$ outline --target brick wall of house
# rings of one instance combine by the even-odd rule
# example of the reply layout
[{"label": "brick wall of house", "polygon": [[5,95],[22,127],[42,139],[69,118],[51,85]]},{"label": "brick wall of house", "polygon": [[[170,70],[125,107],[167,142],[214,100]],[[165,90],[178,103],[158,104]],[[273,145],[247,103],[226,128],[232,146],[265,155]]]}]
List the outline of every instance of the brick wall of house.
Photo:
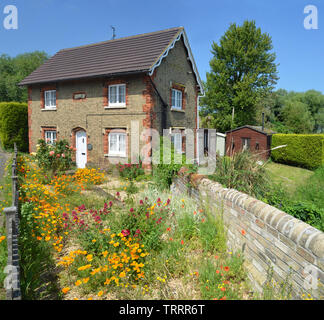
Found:
[{"label": "brick wall of house", "polygon": [[[267,135],[258,132],[249,128],[243,128],[238,130],[231,132],[226,133],[226,154],[228,155],[233,154],[242,150],[242,138],[250,138],[250,151],[254,153],[260,153],[260,158],[265,160],[269,158],[270,152],[263,152],[268,149]],[[259,150],[256,150],[256,145],[257,141],[259,144]],[[234,143],[234,149],[231,151],[232,140]]]},{"label": "brick wall of house", "polygon": [[[57,91],[57,110],[45,110],[42,107],[42,92],[44,87],[49,87],[48,83],[44,86],[38,85],[29,88],[29,122],[30,146],[30,152],[35,152],[38,139],[42,138],[42,128],[47,127],[56,128],[58,135],[60,139],[67,139],[73,145],[76,131],[82,129],[86,131],[88,137],[87,141],[93,145],[93,149],[88,152],[88,161],[95,164],[104,165],[108,164],[108,160],[113,160],[118,161],[123,159],[109,159],[104,156],[104,152],[103,137],[107,129],[124,128],[130,135],[131,125],[131,121],[138,120],[139,124],[139,131],[143,131],[143,121],[147,116],[147,112],[143,107],[146,103],[146,99],[143,93],[145,86],[142,75],[138,76],[132,76],[115,78],[111,79],[101,79],[63,82],[54,84]],[[127,107],[123,109],[104,109],[108,102],[105,94],[107,91],[107,84],[119,82],[126,83],[127,99]],[[86,99],[77,101],[73,100],[74,94],[79,92],[86,93]],[[140,148],[145,144],[140,140]],[[130,144],[127,153],[130,154]]]},{"label": "brick wall of house", "polygon": [[[187,58],[186,48],[182,39],[177,42],[172,50],[170,50],[168,56],[163,60],[161,64],[156,70],[156,74],[154,78],[154,82],[164,101],[170,106],[171,104],[171,89],[182,87],[184,92],[183,101],[185,108],[183,111],[172,111],[169,107],[166,113],[167,120],[166,125],[167,128],[172,127],[196,129],[197,99],[197,85],[194,74],[192,70],[191,63]],[[161,101],[156,97],[157,126],[158,130],[161,131],[161,111],[163,110]]]}]

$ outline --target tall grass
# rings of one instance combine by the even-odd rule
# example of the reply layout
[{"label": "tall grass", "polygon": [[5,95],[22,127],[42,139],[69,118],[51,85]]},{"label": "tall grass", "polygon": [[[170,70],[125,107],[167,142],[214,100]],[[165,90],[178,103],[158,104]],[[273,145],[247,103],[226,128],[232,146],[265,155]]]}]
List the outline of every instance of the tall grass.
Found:
[{"label": "tall grass", "polygon": [[254,155],[247,151],[234,154],[232,158],[225,156],[220,158],[216,164],[216,172],[208,177],[216,181],[228,188],[232,188],[256,197],[262,197],[268,189],[270,182],[267,172],[263,165],[258,164],[258,158]]}]

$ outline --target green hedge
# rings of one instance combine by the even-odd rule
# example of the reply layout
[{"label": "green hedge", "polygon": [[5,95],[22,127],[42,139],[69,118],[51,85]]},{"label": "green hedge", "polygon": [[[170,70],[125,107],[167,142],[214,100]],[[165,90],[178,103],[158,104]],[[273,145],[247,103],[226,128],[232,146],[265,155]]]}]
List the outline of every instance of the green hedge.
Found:
[{"label": "green hedge", "polygon": [[271,152],[271,158],[276,162],[292,165],[298,166],[310,169],[315,169],[319,167],[324,164],[324,134],[274,134],[272,137],[272,148],[282,145],[287,145],[287,147],[276,149]]},{"label": "green hedge", "polygon": [[15,141],[20,152],[28,152],[28,107],[26,103],[10,102],[2,102],[0,105],[0,136],[1,146],[5,149],[13,149],[14,143]]}]

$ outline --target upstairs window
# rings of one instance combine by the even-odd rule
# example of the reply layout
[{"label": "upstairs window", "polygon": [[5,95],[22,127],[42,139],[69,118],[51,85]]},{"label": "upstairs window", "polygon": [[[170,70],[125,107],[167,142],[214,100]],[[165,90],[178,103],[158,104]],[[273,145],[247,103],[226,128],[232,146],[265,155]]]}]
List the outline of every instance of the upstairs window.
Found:
[{"label": "upstairs window", "polygon": [[113,85],[109,86],[108,95],[109,107],[125,107],[126,105],[126,85],[124,84],[116,84],[118,85]]},{"label": "upstairs window", "polygon": [[44,93],[45,109],[55,109],[56,107],[56,90],[47,90],[49,91],[45,91]]},{"label": "upstairs window", "polygon": [[126,155],[126,133],[119,133],[111,132],[108,137],[109,141],[109,155],[112,156],[120,156],[125,157]]},{"label": "upstairs window", "polygon": [[56,131],[52,130],[46,130],[44,136],[45,134],[45,140],[47,144],[51,144],[52,145],[56,142],[57,138],[57,134]]},{"label": "upstairs window", "polygon": [[174,109],[182,110],[182,91],[174,89],[172,89],[172,97],[171,102],[172,106],[170,106]]}]

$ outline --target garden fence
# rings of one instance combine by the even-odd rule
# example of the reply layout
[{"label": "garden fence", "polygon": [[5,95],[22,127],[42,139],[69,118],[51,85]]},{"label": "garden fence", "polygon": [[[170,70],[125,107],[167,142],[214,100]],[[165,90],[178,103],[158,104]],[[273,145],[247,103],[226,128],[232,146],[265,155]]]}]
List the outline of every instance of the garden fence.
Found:
[{"label": "garden fence", "polygon": [[5,280],[4,286],[6,290],[6,294],[7,300],[21,300],[20,279],[20,273],[19,260],[18,247],[19,225],[19,189],[17,171],[17,148],[15,143],[14,145],[14,155],[12,163],[12,206],[4,209],[4,211],[6,218],[7,246],[8,250],[8,254],[7,265],[5,269],[7,276]]}]

